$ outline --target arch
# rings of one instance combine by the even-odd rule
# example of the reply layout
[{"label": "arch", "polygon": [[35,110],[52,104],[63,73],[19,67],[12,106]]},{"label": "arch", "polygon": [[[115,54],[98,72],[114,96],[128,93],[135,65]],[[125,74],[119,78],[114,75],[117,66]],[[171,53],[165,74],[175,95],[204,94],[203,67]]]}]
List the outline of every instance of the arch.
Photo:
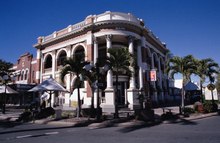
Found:
[{"label": "arch", "polygon": [[164,61],[163,57],[159,57],[160,69],[162,72],[163,74],[165,71],[165,59]]},{"label": "arch", "polygon": [[83,60],[87,60],[86,59],[85,47],[81,46],[83,45],[80,45],[76,46],[73,50],[73,52],[72,56],[79,56],[84,55],[85,59]]},{"label": "arch", "polygon": [[87,52],[85,46],[86,48],[85,44],[81,43],[74,45],[71,52],[71,56],[73,56],[78,48],[81,47],[84,49],[85,55],[87,55]]},{"label": "arch", "polygon": [[67,54],[66,50],[62,49],[63,50],[58,51],[56,59],[57,65],[58,66],[62,66],[63,65],[66,58],[67,58]]},{"label": "arch", "polygon": [[24,80],[25,75],[25,71],[26,70],[22,69],[21,74],[21,80]]},{"label": "arch", "polygon": [[158,56],[156,52],[153,52],[152,55],[151,61],[152,59],[152,66],[151,64],[152,68],[157,68],[158,70],[159,66],[159,63]]},{"label": "arch", "polygon": [[27,67],[26,70],[24,72],[24,80],[27,80],[28,79],[29,69]]},{"label": "arch", "polygon": [[52,68],[52,55],[49,53],[45,55],[44,60],[44,69]]}]

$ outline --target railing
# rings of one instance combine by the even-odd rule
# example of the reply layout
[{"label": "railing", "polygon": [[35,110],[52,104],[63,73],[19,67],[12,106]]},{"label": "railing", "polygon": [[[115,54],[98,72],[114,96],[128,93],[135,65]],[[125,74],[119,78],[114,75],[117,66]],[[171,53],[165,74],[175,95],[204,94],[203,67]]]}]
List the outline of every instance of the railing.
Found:
[{"label": "railing", "polygon": [[44,37],[43,40],[43,42],[45,42],[57,37],[59,37],[71,32],[74,32],[84,27],[85,25],[85,21],[83,21],[74,25],[69,26],[66,28],[59,31],[53,33],[49,35]]}]

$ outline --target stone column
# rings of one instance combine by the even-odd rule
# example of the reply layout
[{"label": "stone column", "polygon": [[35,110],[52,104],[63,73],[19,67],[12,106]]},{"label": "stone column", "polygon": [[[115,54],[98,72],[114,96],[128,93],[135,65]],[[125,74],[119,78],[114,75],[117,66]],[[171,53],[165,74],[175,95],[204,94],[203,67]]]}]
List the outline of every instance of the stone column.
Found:
[{"label": "stone column", "polygon": [[[162,88],[162,83],[163,79],[162,78],[161,65],[161,61],[159,59],[159,85],[161,90]],[[160,92],[160,94],[162,102],[164,102],[164,93],[162,92]]]},{"label": "stone column", "polygon": [[[156,91],[154,91],[153,93],[153,97],[152,100],[153,98],[155,102],[158,103],[158,96]],[[152,62],[151,60],[152,64],[150,65],[152,65],[152,69],[155,69],[154,56],[153,54],[152,56]],[[153,83],[153,88],[156,89],[156,81],[152,81]],[[158,75],[158,71],[156,71],[157,73]]]},{"label": "stone column", "polygon": [[[134,71],[135,71],[134,67],[131,67],[132,72],[133,72],[131,76],[130,83],[130,89],[136,89],[135,82],[135,76]],[[129,37],[128,41],[129,39],[129,52],[132,54],[134,54],[134,42],[133,44],[134,40],[134,37],[130,36]]]},{"label": "stone column", "polygon": [[137,49],[137,55],[138,53],[137,57],[139,69],[139,88],[140,90],[143,89],[143,74],[142,61],[141,48],[142,48],[139,42]]},{"label": "stone column", "polygon": [[94,61],[93,59],[94,63],[95,64],[96,64],[98,56],[98,42],[96,37],[93,37],[94,47]]},{"label": "stone column", "polygon": [[41,64],[42,60],[41,57],[42,59],[42,54],[39,48],[37,51],[37,58],[36,56],[37,60],[37,64],[36,71],[36,76],[34,80],[36,80],[38,84],[39,82],[40,84],[40,79],[42,74],[41,71],[42,67]]},{"label": "stone column", "polygon": [[[110,69],[107,73],[107,87],[105,91],[105,100],[106,102],[101,104],[102,110],[103,112],[114,113],[115,111],[115,95],[113,85],[113,74],[111,70]],[[110,48],[112,48],[112,35],[106,35],[106,44],[107,50]],[[109,53],[107,53],[107,56],[109,56]]]},{"label": "stone column", "polygon": [[[66,88],[69,92],[70,90],[70,93],[65,93],[65,102],[63,106],[68,107],[71,105],[70,97],[72,93],[71,92],[71,77],[69,73],[68,75],[67,73],[65,82],[66,84]],[[69,45],[66,47],[67,53],[67,59],[71,57],[71,45]]]},{"label": "stone column", "polygon": [[[135,70],[134,67],[130,67],[132,71],[132,73],[129,84],[130,87],[129,88],[127,91],[128,95],[127,93],[128,99],[128,105],[129,103],[128,107],[132,110],[134,110],[140,107],[139,105],[138,96],[138,90],[136,89],[135,82],[135,72],[134,74]],[[134,37],[130,36],[128,38],[128,42],[129,52],[132,54],[134,54]]]},{"label": "stone column", "polygon": [[56,79],[55,75],[56,67],[56,51],[53,51],[52,54],[52,76],[55,80]]},{"label": "stone column", "polygon": [[[107,74],[107,89],[113,89],[113,79],[112,81],[113,76],[112,78],[113,75],[111,70],[109,70]],[[107,50],[111,48],[112,48],[112,43],[111,38],[112,40],[112,35],[107,35],[106,38],[106,44]],[[107,53],[107,56],[109,56],[109,53]]]}]

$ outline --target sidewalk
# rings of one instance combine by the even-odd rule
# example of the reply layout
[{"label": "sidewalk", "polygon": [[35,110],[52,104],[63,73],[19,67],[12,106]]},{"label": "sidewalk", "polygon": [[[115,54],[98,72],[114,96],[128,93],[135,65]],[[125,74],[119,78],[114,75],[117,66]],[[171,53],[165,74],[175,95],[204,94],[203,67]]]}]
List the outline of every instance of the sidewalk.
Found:
[{"label": "sidewalk", "polygon": [[[47,124],[61,126],[69,126],[78,127],[87,126],[91,129],[101,128],[105,127],[116,126],[132,126],[137,125],[139,126],[149,124],[151,125],[156,124],[163,123],[167,123],[174,122],[169,120],[163,121],[161,119],[161,115],[165,112],[172,112],[173,115],[177,115],[179,112],[179,107],[177,106],[173,106],[175,107],[171,107],[157,108],[153,109],[155,114],[155,120],[153,123],[152,121],[146,122],[137,120],[130,118],[124,118],[107,120],[99,122],[92,118],[73,118],[56,120],[53,118],[49,118],[38,120],[32,121],[29,123],[43,124]],[[189,121],[204,118],[217,115],[219,114],[215,112],[215,113],[202,114],[200,113],[191,114],[189,117],[179,116],[177,117],[179,118],[174,121],[176,122],[180,122],[184,120],[188,120]],[[13,122],[16,121],[21,113],[22,112],[6,112],[6,114],[4,114],[0,113],[0,121],[9,121]],[[165,108],[166,110],[163,109]]]}]

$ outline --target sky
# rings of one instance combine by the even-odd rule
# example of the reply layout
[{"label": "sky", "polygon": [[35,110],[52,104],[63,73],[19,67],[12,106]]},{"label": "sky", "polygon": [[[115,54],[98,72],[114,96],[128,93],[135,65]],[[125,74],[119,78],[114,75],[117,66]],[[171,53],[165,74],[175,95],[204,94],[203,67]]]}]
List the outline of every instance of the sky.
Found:
[{"label": "sky", "polygon": [[37,43],[37,37],[50,35],[55,31],[57,31],[67,27],[68,25],[75,24],[84,20],[89,15],[97,15],[105,12],[106,11],[131,13],[135,16],[144,20],[145,24],[161,41],[166,43],[168,48],[174,55],[182,57],[191,54],[197,59],[211,58],[216,62],[220,64],[220,8],[220,0],[0,0],[0,58],[8,62],[16,63],[20,56],[28,51],[36,57],[36,49],[32,46]]}]

